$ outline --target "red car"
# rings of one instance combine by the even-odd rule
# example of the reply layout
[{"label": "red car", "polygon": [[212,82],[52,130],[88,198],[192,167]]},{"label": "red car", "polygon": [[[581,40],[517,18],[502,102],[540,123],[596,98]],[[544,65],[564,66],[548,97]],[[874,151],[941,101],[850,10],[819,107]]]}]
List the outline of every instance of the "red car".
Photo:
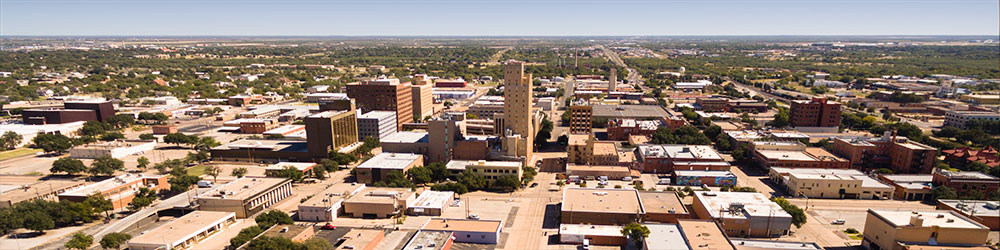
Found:
[{"label": "red car", "polygon": [[334,226],[329,223],[326,224],[320,228],[323,230],[331,230],[336,229],[336,226]]}]

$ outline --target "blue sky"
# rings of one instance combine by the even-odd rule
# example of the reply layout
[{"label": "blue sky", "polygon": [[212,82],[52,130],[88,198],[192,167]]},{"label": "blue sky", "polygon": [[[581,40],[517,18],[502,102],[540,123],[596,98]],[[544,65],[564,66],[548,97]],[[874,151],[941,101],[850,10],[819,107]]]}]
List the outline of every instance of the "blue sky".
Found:
[{"label": "blue sky", "polygon": [[184,35],[489,35],[513,36],[522,35],[866,35],[1000,35],[1000,0],[688,0],[593,0],[583,1],[561,0],[327,0],[251,0],[247,1],[225,0],[0,0],[0,35],[123,35],[127,36]]}]

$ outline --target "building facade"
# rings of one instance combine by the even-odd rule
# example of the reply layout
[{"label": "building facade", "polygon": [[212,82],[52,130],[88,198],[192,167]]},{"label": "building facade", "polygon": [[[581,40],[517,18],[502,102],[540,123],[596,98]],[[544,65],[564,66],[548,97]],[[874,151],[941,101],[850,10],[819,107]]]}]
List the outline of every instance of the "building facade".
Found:
[{"label": "building facade", "polygon": [[434,98],[432,85],[413,85],[411,88],[412,93],[411,94],[412,96],[414,120],[422,120],[426,117],[433,116],[434,112],[433,99]]},{"label": "building facade", "polygon": [[365,113],[358,117],[358,136],[361,141],[368,137],[383,138],[396,132],[397,129],[396,112],[386,111],[370,111],[372,112]]},{"label": "building facade", "polygon": [[533,141],[535,134],[534,121],[532,109],[532,75],[524,73],[524,62],[511,60],[505,63],[504,68],[504,128],[502,145],[504,150],[509,156],[522,157],[526,159],[531,159],[533,152]]},{"label": "building facade", "polygon": [[841,118],[841,104],[837,102],[823,98],[814,98],[811,100],[797,100],[792,102],[790,108],[789,117],[791,126],[796,127],[839,127]]},{"label": "building facade", "polygon": [[397,113],[397,131],[402,129],[403,123],[411,121],[414,116],[412,90],[409,82],[400,83],[398,79],[376,79],[374,80],[369,80],[359,83],[347,85],[347,93],[349,97],[355,100],[359,109],[363,112],[368,112],[376,110],[389,111],[393,111]]},{"label": "building facade", "polygon": [[200,210],[213,211],[232,212],[236,214],[236,218],[248,218],[261,211],[292,195],[292,179],[280,178],[248,177],[242,177],[224,185],[219,186],[210,191],[201,194],[196,200]]},{"label": "building facade", "polygon": [[984,200],[994,193],[1000,192],[1000,178],[995,177],[987,174],[975,171],[971,171],[955,172],[938,168],[933,174],[932,183],[936,186],[944,186],[949,187],[955,190],[959,197],[974,196]]},{"label": "building facade", "polygon": [[983,111],[948,111],[945,115],[945,120],[943,126],[950,126],[955,127],[961,129],[966,129],[968,121],[975,120],[1000,121],[1000,113],[995,112]]},{"label": "building facade", "polygon": [[573,101],[566,112],[570,112],[569,128],[570,126],[570,133],[575,134],[587,134],[591,133],[593,124],[592,119],[593,107],[588,104],[590,103],[583,99],[578,99]]},{"label": "building facade", "polygon": [[982,246],[986,244],[989,232],[989,228],[952,211],[886,211],[869,209],[862,233],[862,247],[873,250],[907,250],[909,245],[938,245],[960,247]]},{"label": "building facade", "polygon": [[309,154],[314,158],[328,158],[328,153],[332,150],[338,150],[358,142],[357,113],[352,109],[347,111],[326,111],[311,115],[304,119],[307,133],[307,141]]}]

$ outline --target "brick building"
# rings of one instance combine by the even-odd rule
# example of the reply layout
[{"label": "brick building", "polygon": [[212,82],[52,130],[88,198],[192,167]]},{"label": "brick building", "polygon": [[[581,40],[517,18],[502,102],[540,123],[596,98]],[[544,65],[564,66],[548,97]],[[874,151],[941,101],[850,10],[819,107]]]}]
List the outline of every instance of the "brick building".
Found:
[{"label": "brick building", "polygon": [[836,127],[840,125],[841,117],[841,104],[837,102],[823,98],[814,98],[811,100],[797,100],[792,102],[789,115],[790,123],[792,127]]},{"label": "brick building", "polygon": [[414,106],[412,95],[412,90],[409,82],[400,83],[398,79],[376,79],[347,85],[347,93],[350,98],[354,99],[359,109],[364,113],[375,110],[394,111],[397,113],[397,130],[402,130],[403,123],[411,121],[414,116],[413,111]]},{"label": "brick building", "polygon": [[634,135],[650,136],[655,133],[658,128],[662,126],[666,126],[664,122],[660,120],[646,120],[624,119],[614,119],[608,121],[607,129],[608,139],[611,140],[627,140],[629,136]]},{"label": "brick building", "polygon": [[929,174],[933,167],[934,160],[937,156],[937,149],[917,142],[911,141],[904,137],[891,136],[887,134],[880,138],[858,138],[854,139],[834,138],[832,150],[839,155],[848,159],[854,167],[860,168],[869,167],[873,168],[888,166],[896,173],[923,174]]},{"label": "brick building", "polygon": [[974,171],[956,172],[940,169],[933,173],[933,186],[946,186],[955,190],[959,197],[967,196],[973,193],[978,193],[982,195],[979,199],[985,200],[992,194],[1000,191],[1000,178],[992,176],[979,172]]}]

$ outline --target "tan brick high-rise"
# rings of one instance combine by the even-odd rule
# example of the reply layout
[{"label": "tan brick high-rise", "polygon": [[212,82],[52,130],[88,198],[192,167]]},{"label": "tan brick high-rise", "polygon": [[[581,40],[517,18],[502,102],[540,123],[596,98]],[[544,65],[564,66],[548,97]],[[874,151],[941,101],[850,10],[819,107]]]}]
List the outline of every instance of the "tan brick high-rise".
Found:
[{"label": "tan brick high-rise", "polygon": [[[532,78],[531,74],[525,74],[523,62],[511,60],[505,63],[504,70],[504,94],[505,98],[504,109],[504,130],[503,134],[505,138],[503,147],[509,151],[517,152],[515,156],[523,156],[530,161],[533,148],[534,129],[533,124],[532,109],[532,88],[531,84]],[[521,139],[512,139],[519,135]]]}]

